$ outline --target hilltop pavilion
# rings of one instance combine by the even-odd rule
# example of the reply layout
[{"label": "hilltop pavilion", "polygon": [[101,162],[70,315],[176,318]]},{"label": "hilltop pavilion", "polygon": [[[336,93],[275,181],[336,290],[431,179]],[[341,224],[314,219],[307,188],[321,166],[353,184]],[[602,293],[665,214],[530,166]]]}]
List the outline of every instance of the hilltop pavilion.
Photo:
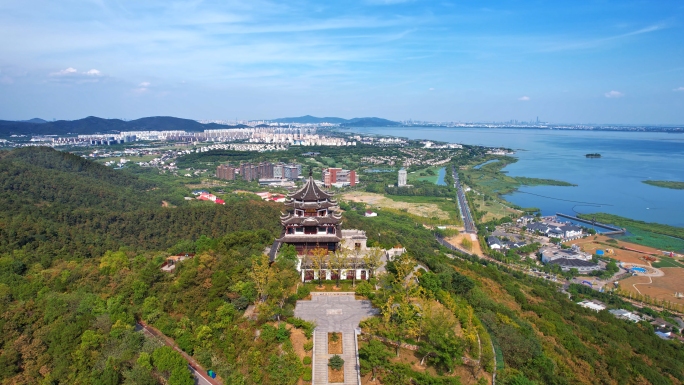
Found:
[{"label": "hilltop pavilion", "polygon": [[[332,194],[321,189],[315,182],[310,172],[308,180],[302,188],[295,192],[288,195],[284,204],[290,210],[279,219],[283,228],[280,238],[276,239],[270,251],[271,260],[275,260],[276,255],[282,244],[289,244],[295,246],[299,261],[297,267],[303,281],[308,281],[320,278],[326,280],[336,280],[339,274],[341,279],[368,279],[374,272],[364,263],[363,256],[372,251],[367,246],[367,238],[365,232],[360,230],[342,230],[342,215],[338,212],[339,206]],[[315,271],[311,256],[312,250],[323,248],[330,253],[343,250],[347,252],[348,256],[345,268],[338,270],[331,270],[327,262],[322,266],[320,271]],[[379,249],[382,254],[381,259],[381,265],[385,263],[389,255],[387,251]],[[383,266],[378,265],[379,271],[384,270]]]},{"label": "hilltop pavilion", "polygon": [[277,241],[281,243],[294,245],[298,254],[303,255],[316,248],[323,248],[333,252],[338,250],[342,237],[341,225],[343,216],[337,212],[338,206],[332,195],[324,191],[317,186],[311,174],[303,188],[287,196],[285,206],[290,209],[288,213],[280,218],[283,229],[282,235]]}]

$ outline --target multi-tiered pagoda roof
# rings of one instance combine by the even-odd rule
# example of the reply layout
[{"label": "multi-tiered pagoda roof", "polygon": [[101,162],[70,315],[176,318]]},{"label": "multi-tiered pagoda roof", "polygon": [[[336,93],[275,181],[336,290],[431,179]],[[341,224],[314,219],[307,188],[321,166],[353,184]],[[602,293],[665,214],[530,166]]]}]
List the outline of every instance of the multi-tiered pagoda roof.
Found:
[{"label": "multi-tiered pagoda roof", "polygon": [[337,250],[341,239],[341,230],[342,216],[337,212],[338,206],[337,201],[333,199],[333,195],[321,189],[314,181],[311,174],[305,185],[299,190],[287,196],[285,205],[290,209],[288,213],[280,218],[283,232],[279,242],[291,244],[297,248],[298,253],[304,253],[315,248],[323,248],[333,251]]}]

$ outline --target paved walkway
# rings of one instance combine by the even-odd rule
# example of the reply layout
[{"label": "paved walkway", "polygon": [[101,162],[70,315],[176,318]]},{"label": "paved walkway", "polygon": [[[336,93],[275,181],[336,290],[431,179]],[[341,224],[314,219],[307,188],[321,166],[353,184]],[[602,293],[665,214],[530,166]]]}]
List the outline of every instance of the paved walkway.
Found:
[{"label": "paved walkway", "polygon": [[356,332],[359,322],[363,319],[377,314],[377,309],[373,308],[369,301],[356,301],[353,293],[331,293],[312,293],[312,301],[298,301],[295,310],[295,316],[317,324],[314,334],[313,367],[313,385],[328,385],[328,359],[333,356],[328,354],[328,332],[342,332],[343,353],[341,356],[345,362],[344,369],[345,385],[360,385],[360,376],[358,360],[358,350]]},{"label": "paved walkway", "polygon": [[206,374],[207,372],[199,363],[186,353],[179,348],[173,340],[165,335],[155,328],[139,320],[136,324],[136,331],[142,330],[143,332],[151,337],[160,339],[164,343],[180,353],[183,358],[188,362],[188,367],[195,379],[195,385],[223,385],[219,378],[213,379]]}]

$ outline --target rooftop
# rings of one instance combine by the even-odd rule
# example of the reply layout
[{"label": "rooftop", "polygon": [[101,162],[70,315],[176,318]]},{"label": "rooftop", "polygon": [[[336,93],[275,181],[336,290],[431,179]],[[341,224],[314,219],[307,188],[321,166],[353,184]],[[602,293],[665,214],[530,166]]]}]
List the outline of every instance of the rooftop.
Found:
[{"label": "rooftop", "polygon": [[299,190],[287,196],[292,199],[304,201],[316,201],[332,199],[333,195],[326,192],[319,188],[317,184],[314,181],[313,177],[310,175],[308,179],[306,184]]}]

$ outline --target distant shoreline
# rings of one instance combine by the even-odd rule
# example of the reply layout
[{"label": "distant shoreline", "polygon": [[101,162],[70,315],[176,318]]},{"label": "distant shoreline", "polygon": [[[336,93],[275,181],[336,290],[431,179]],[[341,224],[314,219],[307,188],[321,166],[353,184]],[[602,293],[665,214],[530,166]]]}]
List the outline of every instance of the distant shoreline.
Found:
[{"label": "distant shoreline", "polygon": [[672,181],[647,180],[643,181],[642,182],[642,183],[658,187],[672,189],[680,190],[684,190],[684,182]]},{"label": "distant shoreline", "polygon": [[[473,124],[469,125],[398,125],[392,127],[399,128],[453,128],[451,129],[468,128],[499,129],[515,129],[538,130],[551,130],[574,131],[593,131],[626,132],[662,132],[678,134],[684,134],[684,126],[609,126],[568,126],[564,125],[554,126],[524,126]],[[366,126],[348,126],[344,127],[335,127],[339,129],[352,128],[369,128]]]}]

